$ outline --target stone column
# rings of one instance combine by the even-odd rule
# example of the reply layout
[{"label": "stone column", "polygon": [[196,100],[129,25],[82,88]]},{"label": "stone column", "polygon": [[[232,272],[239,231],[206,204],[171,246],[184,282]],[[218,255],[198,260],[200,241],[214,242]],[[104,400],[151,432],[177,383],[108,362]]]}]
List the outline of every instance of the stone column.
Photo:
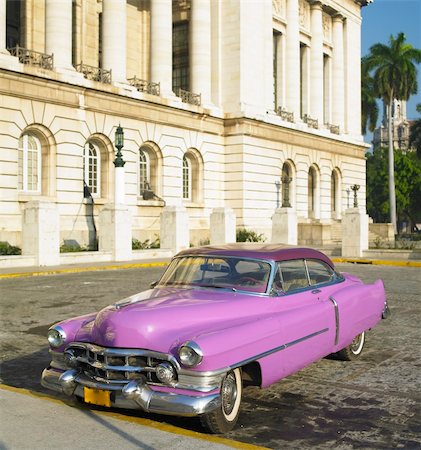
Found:
[{"label": "stone column", "polygon": [[191,84],[190,88],[193,93],[201,94],[202,103],[206,105],[210,103],[211,97],[211,19],[210,0],[191,0],[190,40],[190,76]]},{"label": "stone column", "polygon": [[339,126],[341,134],[344,130],[344,98],[345,94],[344,85],[344,79],[345,75],[344,68],[344,52],[343,29],[343,16],[337,13],[333,18],[333,80],[332,116],[334,124]]},{"label": "stone column", "polygon": [[286,106],[287,110],[294,113],[294,118],[296,119],[300,117],[300,50],[299,27],[299,4],[298,0],[287,0],[286,17],[287,21],[286,42],[285,50],[286,54],[285,61],[287,62],[288,66],[286,70]]},{"label": "stone column", "polygon": [[58,71],[74,71],[72,64],[72,0],[45,0],[45,53],[54,55],[54,68]]},{"label": "stone column", "polygon": [[296,212],[294,208],[286,207],[276,208],[274,215],[272,217],[272,235],[271,242],[276,243],[292,245],[297,245],[298,239],[298,235],[297,216]]},{"label": "stone column", "polygon": [[310,114],[313,119],[317,119],[319,122],[319,126],[324,123],[324,100],[323,65],[323,32],[322,9],[322,4],[318,1],[314,1],[311,6],[311,28],[312,38],[311,36],[310,65],[310,78],[311,82],[310,93]]},{"label": "stone column", "polygon": [[9,53],[6,49],[6,0],[0,0],[0,54],[9,54]]},{"label": "stone column", "polygon": [[127,84],[126,73],[126,35],[127,29],[126,24],[127,20],[126,5],[126,0],[103,0],[103,6],[102,19],[103,23],[102,30],[102,41],[103,45],[102,66],[104,69],[112,71],[112,79],[113,83],[118,83]]},{"label": "stone column", "polygon": [[173,97],[172,86],[172,1],[164,0],[151,0],[151,82],[160,82],[161,92],[161,96]]},{"label": "stone column", "polygon": [[113,261],[124,261],[132,259],[132,216],[126,205],[122,204],[108,204],[100,211],[99,218],[99,251],[106,252],[111,252]]},{"label": "stone column", "polygon": [[0,67],[13,70],[19,70],[19,62],[17,58],[10,55],[6,48],[6,0],[0,0]]},{"label": "stone column", "polygon": [[175,206],[166,206],[163,210],[160,216],[160,247],[163,249],[168,249],[176,253],[181,250],[189,247],[189,224],[188,215],[185,207]]},{"label": "stone column", "polygon": [[346,210],[342,216],[342,257],[363,257],[363,251],[368,249],[368,234],[369,230],[368,219],[368,215],[356,207]]},{"label": "stone column", "polygon": [[234,211],[230,208],[214,208],[210,216],[210,244],[217,245],[236,242],[236,217]]},{"label": "stone column", "polygon": [[27,203],[23,212],[22,237],[22,251],[23,255],[27,255],[34,256],[37,265],[42,266],[60,265],[60,235],[59,214],[56,204],[43,201],[31,201]]}]

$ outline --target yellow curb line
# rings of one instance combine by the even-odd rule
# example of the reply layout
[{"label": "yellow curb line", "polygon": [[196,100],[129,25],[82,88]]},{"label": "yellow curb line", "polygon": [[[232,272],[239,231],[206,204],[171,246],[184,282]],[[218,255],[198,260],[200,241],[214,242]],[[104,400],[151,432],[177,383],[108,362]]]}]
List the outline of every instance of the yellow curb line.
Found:
[{"label": "yellow curb line", "polygon": [[16,273],[0,274],[0,278],[14,278],[36,276],[43,276],[66,273],[78,273],[88,271],[115,270],[121,269],[140,268],[163,267],[169,264],[169,262],[154,262],[150,263],[133,263],[118,265],[100,266],[82,267],[63,269],[55,269],[42,271],[26,272]]},{"label": "yellow curb line", "polygon": [[[123,414],[111,411],[91,410],[96,414],[103,416],[111,417],[120,420],[156,429],[161,431],[216,443],[238,449],[253,450],[267,450],[267,447],[258,446],[241,442],[233,441],[226,438],[210,435],[208,435],[170,425],[139,417],[130,416],[126,416]],[[66,404],[74,407],[73,404],[66,403],[66,401],[58,399],[50,395],[31,391],[27,389],[14,387],[6,385],[0,383],[0,389],[25,395],[58,404]],[[84,407],[83,404],[76,407],[88,409],[90,407]]]},{"label": "yellow curb line", "polygon": [[354,263],[361,264],[382,265],[395,266],[416,267],[421,267],[421,261],[406,261],[384,260],[359,259],[347,258],[331,258],[332,261],[336,263]]}]

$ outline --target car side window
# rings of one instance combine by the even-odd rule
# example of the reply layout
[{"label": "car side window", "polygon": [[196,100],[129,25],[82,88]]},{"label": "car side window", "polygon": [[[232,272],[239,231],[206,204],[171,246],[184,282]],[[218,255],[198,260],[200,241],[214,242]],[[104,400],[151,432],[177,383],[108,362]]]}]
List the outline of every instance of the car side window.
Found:
[{"label": "car side window", "polygon": [[335,279],[335,273],[333,269],[322,261],[311,260],[307,260],[307,266],[309,274],[310,280],[310,284],[312,285],[328,283]]},{"label": "car side window", "polygon": [[280,280],[282,285],[282,290],[285,292],[290,292],[296,290],[305,288],[309,286],[309,283],[307,275],[307,271],[304,260],[290,260],[286,261],[278,262],[278,269],[279,273],[275,277],[275,283],[279,283]]}]

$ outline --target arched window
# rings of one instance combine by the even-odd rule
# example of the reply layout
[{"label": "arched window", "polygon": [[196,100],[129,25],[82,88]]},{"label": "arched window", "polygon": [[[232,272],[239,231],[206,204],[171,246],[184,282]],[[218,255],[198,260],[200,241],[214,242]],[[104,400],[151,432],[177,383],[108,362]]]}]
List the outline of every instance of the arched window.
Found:
[{"label": "arched window", "polygon": [[315,167],[311,166],[309,170],[308,175],[308,218],[319,218],[319,202],[318,193],[319,189],[318,182],[318,174]]},{"label": "arched window", "polygon": [[338,169],[333,169],[331,175],[331,217],[334,219],[340,219],[341,211],[341,198],[340,173]]},{"label": "arched window", "polygon": [[25,192],[35,192],[40,193],[41,191],[41,145],[39,139],[33,135],[28,133],[24,133],[19,140],[18,165],[18,189]]},{"label": "arched window", "polygon": [[96,144],[88,141],[85,145],[84,149],[83,164],[84,183],[88,188],[92,196],[100,197],[101,193],[101,156],[100,151]]},{"label": "arched window", "polygon": [[182,188],[182,193],[183,199],[190,200],[192,199],[192,166],[190,158],[189,158],[185,155],[184,154],[183,161],[183,165]]},{"label": "arched window", "polygon": [[140,148],[138,154],[138,195],[144,199],[142,200],[153,200],[160,195],[160,185],[162,156],[159,147],[153,142],[144,142]]},{"label": "arched window", "polygon": [[149,156],[147,152],[140,149],[139,152],[139,195],[143,195],[144,191],[151,190],[150,181],[150,161]]}]

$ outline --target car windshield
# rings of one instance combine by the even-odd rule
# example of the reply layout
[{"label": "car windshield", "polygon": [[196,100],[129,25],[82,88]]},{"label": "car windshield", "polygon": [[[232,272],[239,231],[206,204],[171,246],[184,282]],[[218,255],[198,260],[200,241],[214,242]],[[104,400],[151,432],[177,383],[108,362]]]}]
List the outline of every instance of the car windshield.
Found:
[{"label": "car windshield", "polygon": [[199,256],[187,256],[174,259],[164,274],[159,284],[161,286],[190,286],[216,289],[220,288],[245,291],[256,293],[266,293],[271,267],[269,263],[263,261],[246,259],[235,257]]}]

